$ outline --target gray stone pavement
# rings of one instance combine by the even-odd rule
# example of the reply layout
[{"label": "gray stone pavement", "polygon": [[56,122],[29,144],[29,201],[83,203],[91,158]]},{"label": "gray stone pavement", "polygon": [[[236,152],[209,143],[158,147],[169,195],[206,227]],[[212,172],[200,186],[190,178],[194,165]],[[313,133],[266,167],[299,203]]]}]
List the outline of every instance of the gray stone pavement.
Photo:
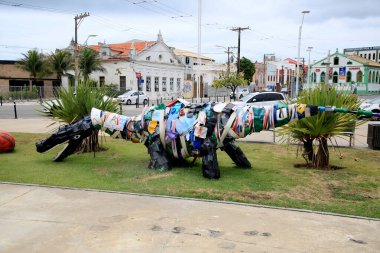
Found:
[{"label": "gray stone pavement", "polygon": [[380,252],[380,220],[363,219],[322,214],[227,203],[130,194],[20,185],[0,183],[0,252],[34,253],[71,252],[166,252],[282,252],[340,252]]}]

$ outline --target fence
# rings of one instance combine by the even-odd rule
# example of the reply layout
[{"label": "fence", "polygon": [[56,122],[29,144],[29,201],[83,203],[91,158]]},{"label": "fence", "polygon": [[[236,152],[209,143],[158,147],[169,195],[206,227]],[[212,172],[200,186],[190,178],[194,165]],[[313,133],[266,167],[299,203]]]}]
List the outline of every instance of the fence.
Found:
[{"label": "fence", "polygon": [[34,100],[38,99],[41,100],[47,98],[53,98],[55,94],[57,94],[59,87],[53,86],[45,86],[47,87],[41,86],[10,86],[8,91],[0,89],[0,96],[3,101],[10,101],[21,100],[19,101],[28,100]]}]

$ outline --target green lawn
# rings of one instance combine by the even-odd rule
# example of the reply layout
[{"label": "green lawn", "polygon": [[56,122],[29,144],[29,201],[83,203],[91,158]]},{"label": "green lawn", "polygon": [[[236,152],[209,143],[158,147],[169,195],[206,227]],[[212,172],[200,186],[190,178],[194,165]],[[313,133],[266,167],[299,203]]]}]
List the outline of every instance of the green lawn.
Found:
[{"label": "green lawn", "polygon": [[149,156],[144,145],[106,138],[104,145],[109,150],[95,154],[87,154],[73,155],[60,163],[54,163],[51,159],[58,150],[53,150],[48,153],[40,154],[35,151],[34,143],[45,135],[15,133],[16,143],[16,148],[14,153],[0,154],[0,181],[28,183],[133,192],[224,200],[287,207],[298,208],[380,218],[380,151],[341,148],[335,151],[331,149],[331,164],[344,168],[333,171],[325,171],[297,168],[293,165],[305,163],[301,157],[296,157],[296,146],[246,143],[239,144],[253,164],[253,168],[248,170],[237,168],[224,152],[217,152],[222,176],[219,180],[209,180],[202,177],[199,160],[193,167],[178,168],[162,173],[158,171],[146,169],[149,162]]}]

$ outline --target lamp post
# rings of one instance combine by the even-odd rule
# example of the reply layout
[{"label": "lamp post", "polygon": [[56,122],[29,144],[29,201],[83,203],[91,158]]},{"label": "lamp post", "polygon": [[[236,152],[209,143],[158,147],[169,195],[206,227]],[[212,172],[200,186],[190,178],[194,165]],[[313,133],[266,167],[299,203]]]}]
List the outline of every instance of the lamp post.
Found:
[{"label": "lamp post", "polygon": [[310,62],[310,55],[311,51],[313,48],[314,47],[309,47],[307,48],[308,54],[308,71],[307,78],[308,76],[307,83],[307,87],[308,89],[312,88],[310,86],[311,81],[310,83],[310,77],[311,79],[310,75],[311,71]]},{"label": "lamp post", "polygon": [[93,37],[97,37],[99,35],[97,35],[91,34],[93,35],[88,35],[88,36],[84,43],[84,46],[87,46],[87,42],[89,38]]},{"label": "lamp post", "polygon": [[307,14],[311,12],[309,11],[302,11],[302,19],[301,24],[299,28],[298,46],[297,62],[296,77],[296,85],[295,89],[296,89],[294,93],[292,93],[296,96],[294,96],[295,98],[298,94],[299,80],[299,61],[300,55],[301,39],[302,27],[304,20],[305,14]]}]

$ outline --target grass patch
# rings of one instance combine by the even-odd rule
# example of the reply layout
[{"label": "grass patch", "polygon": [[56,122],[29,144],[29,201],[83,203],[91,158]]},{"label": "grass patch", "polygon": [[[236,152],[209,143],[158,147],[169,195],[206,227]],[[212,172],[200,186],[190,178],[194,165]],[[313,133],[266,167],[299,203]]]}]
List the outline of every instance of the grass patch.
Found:
[{"label": "grass patch", "polygon": [[36,134],[15,133],[16,143],[16,150],[12,153],[0,154],[0,181],[14,182],[121,191],[223,200],[323,211],[363,216],[380,218],[380,160],[379,151],[356,149],[341,148],[335,151],[331,149],[331,164],[344,169],[328,171],[297,168],[293,165],[303,162],[302,157],[296,157],[296,146],[244,143],[239,143],[253,165],[252,169],[238,169],[224,152],[218,151],[218,157],[222,177],[218,180],[209,180],[202,177],[200,160],[194,166],[176,167],[166,173],[148,169],[149,156],[144,145],[107,138],[103,140],[106,151],[93,154],[72,155],[60,163],[53,162],[52,158],[57,150],[43,154],[36,153],[34,143],[45,136]]}]

